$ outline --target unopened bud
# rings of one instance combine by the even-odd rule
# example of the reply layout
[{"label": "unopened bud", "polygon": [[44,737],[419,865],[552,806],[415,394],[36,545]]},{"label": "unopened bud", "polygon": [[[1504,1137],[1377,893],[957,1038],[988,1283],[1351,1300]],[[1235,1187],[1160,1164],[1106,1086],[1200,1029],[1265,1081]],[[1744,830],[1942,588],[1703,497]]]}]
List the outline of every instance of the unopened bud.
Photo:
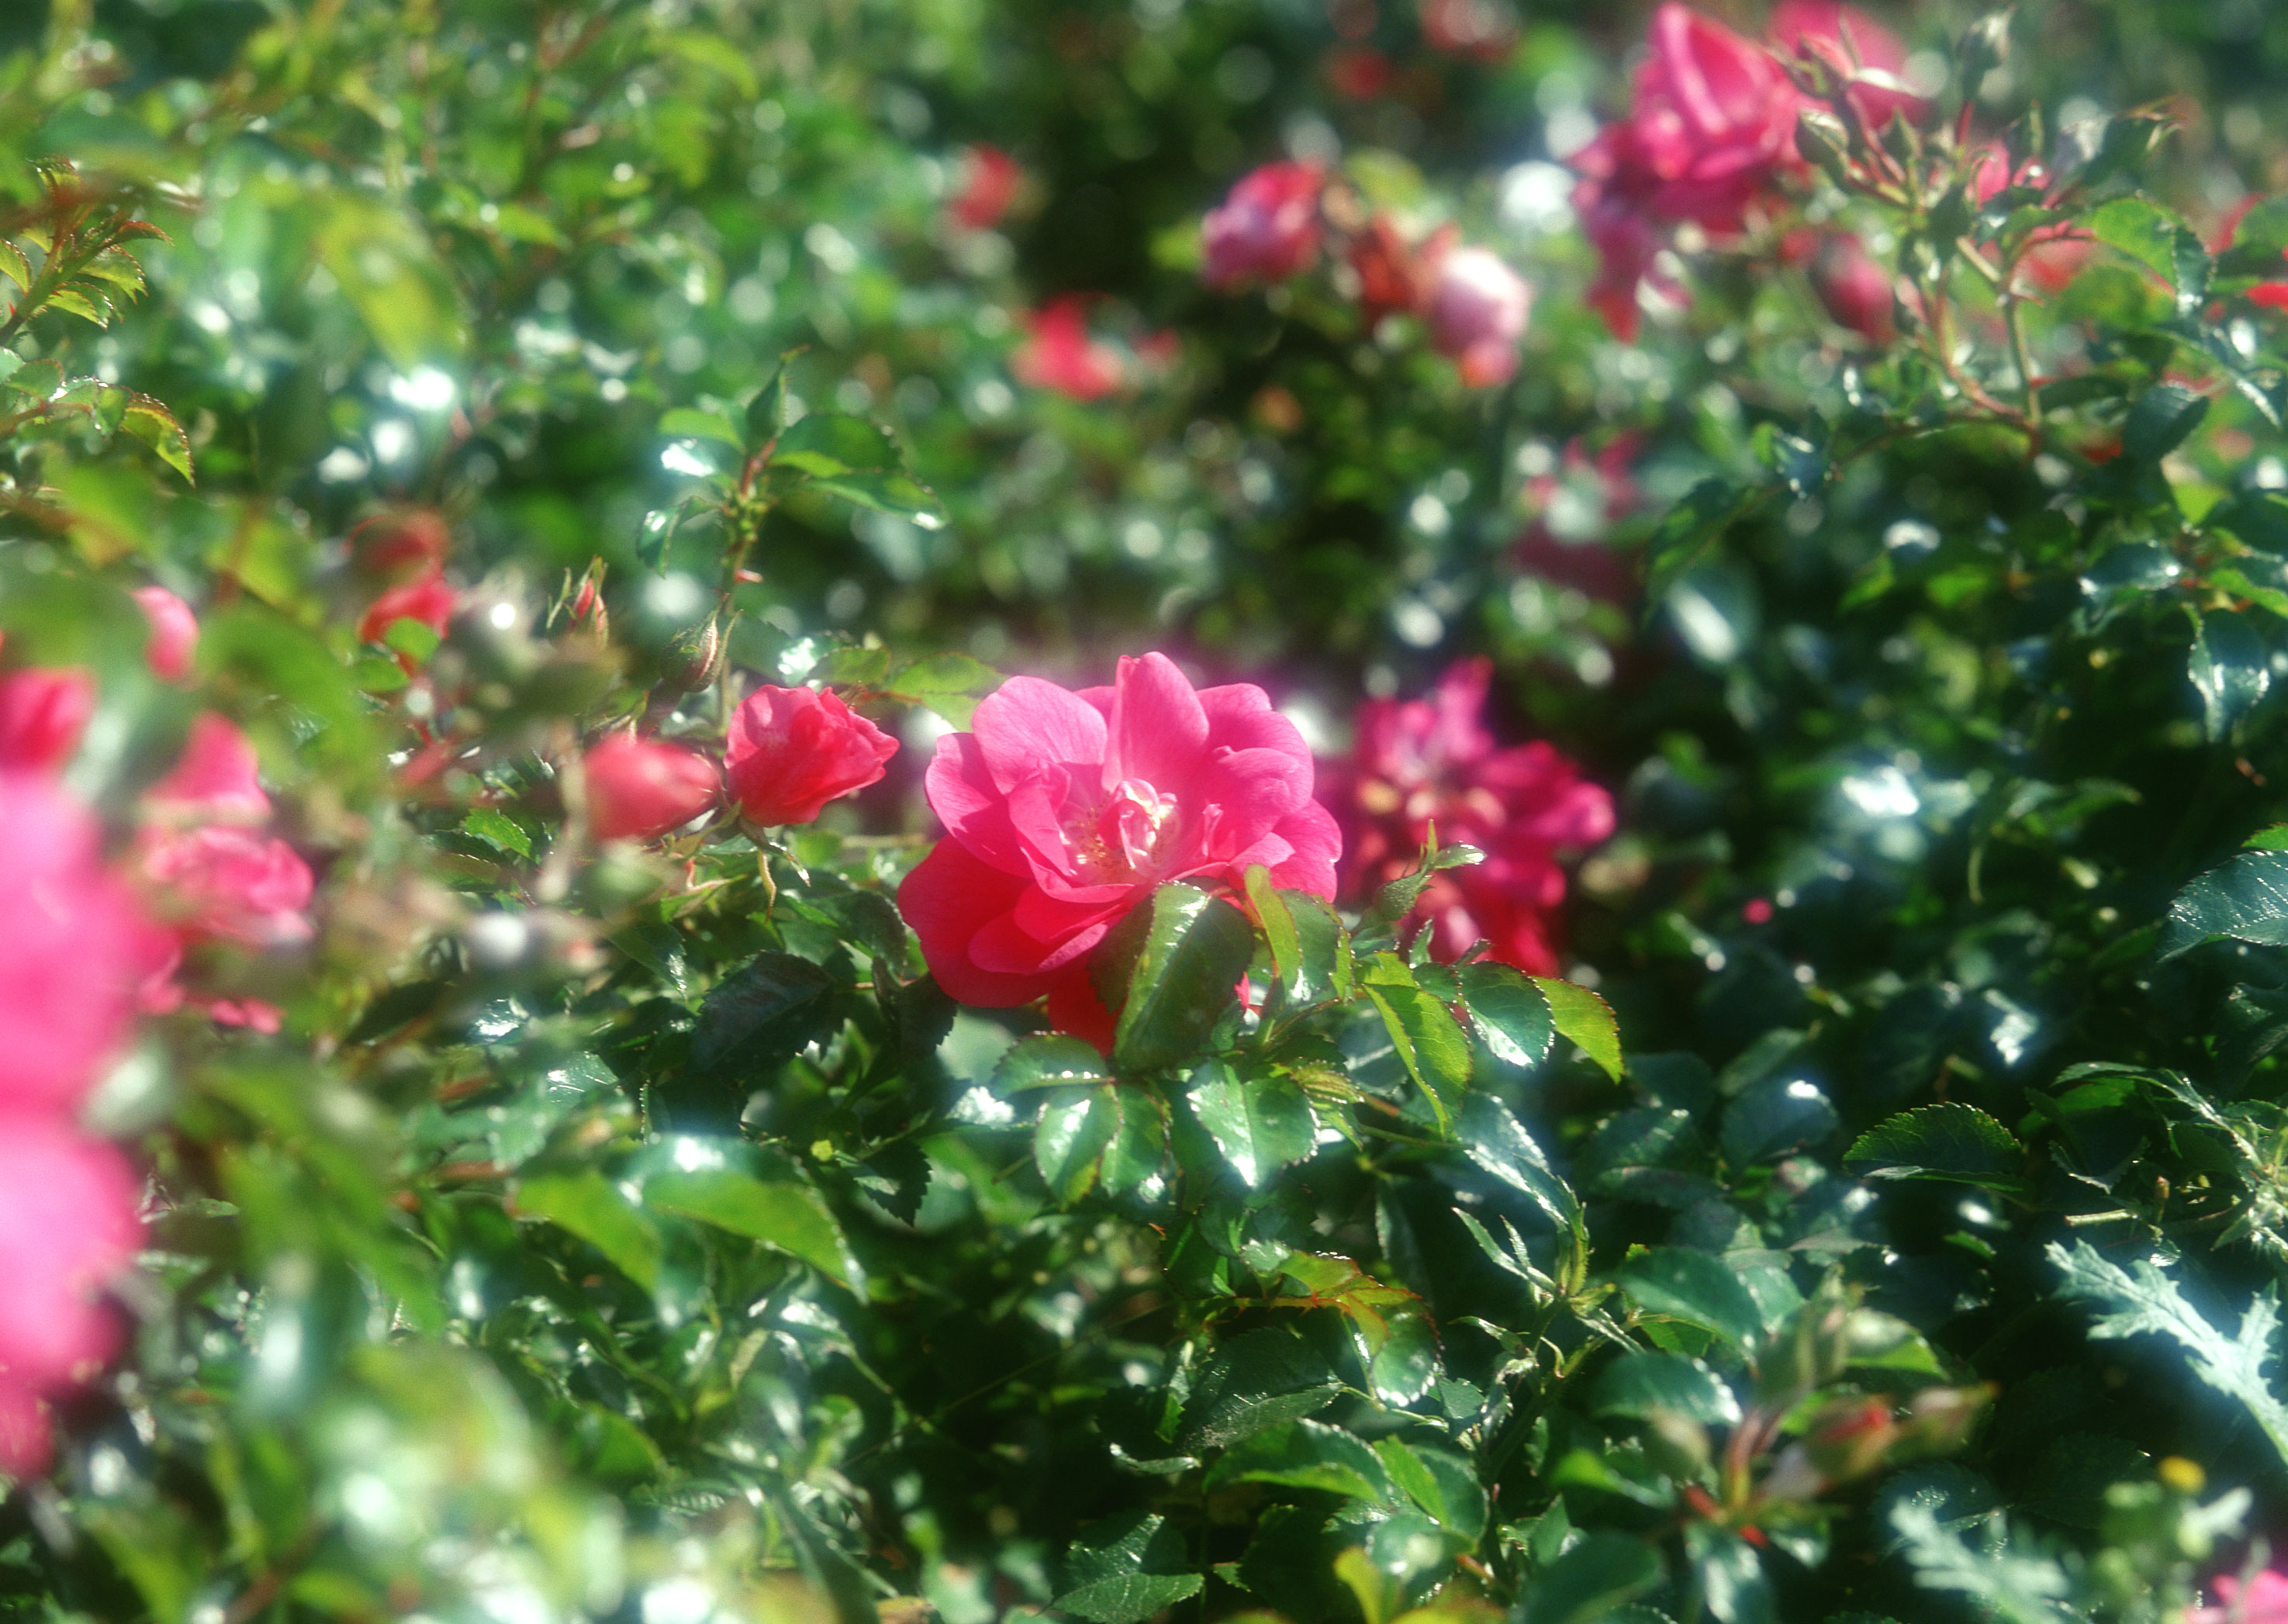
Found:
[{"label": "unopened bud", "polygon": [[719,673],[723,656],[722,642],[718,623],[712,617],[699,624],[686,629],[671,640],[661,660],[661,685],[679,694],[693,693],[711,684]]}]

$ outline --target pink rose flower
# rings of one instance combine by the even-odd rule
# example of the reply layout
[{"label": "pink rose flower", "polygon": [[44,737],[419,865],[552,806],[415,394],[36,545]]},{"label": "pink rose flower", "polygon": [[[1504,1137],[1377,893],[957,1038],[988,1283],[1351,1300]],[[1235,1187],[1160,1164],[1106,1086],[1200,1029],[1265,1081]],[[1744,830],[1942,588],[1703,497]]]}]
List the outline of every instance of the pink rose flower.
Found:
[{"label": "pink rose flower", "polygon": [[1057,392],[1084,401],[1097,400],[1121,387],[1125,371],[1120,353],[1090,336],[1085,322],[1085,301],[1082,296],[1066,294],[1022,317],[1029,337],[1011,359],[1012,373],[1021,383]]},{"label": "pink rose flower", "polygon": [[123,886],[103,867],[98,827],[88,814],[45,778],[19,772],[0,772],[0,1112],[69,1111],[83,1098],[103,1063],[122,1044],[132,1019],[137,986],[162,951]]},{"label": "pink rose flower", "polygon": [[1514,375],[1518,363],[1518,344],[1527,326],[1531,294],[1527,283],[1501,259],[1483,249],[1460,248],[1445,254],[1438,266],[1426,312],[1434,348],[1457,360],[1464,384],[1480,387],[1505,383]]},{"label": "pink rose flower", "polygon": [[1415,912],[1433,928],[1433,956],[1450,963],[1482,939],[1491,943],[1491,956],[1536,975],[1556,973],[1557,915],[1567,887],[1557,853],[1601,843],[1614,830],[1613,803],[1605,789],[1580,779],[1577,765],[1544,741],[1499,749],[1482,720],[1492,669],[1482,657],[1455,663],[1426,700],[1370,700],[1361,708],[1344,805],[1349,851],[1343,871],[1346,893],[1359,901],[1414,868],[1434,824],[1441,845],[1471,844],[1486,852],[1483,864],[1441,872],[1426,889]]},{"label": "pink rose flower", "polygon": [[1767,36],[1782,52],[1817,57],[1847,83],[1846,95],[1863,124],[1879,135],[1896,112],[1911,124],[1921,123],[1929,104],[1907,88],[1903,77],[1907,51],[1898,37],[1864,12],[1834,0],[1779,0],[1768,20]]},{"label": "pink rose flower", "polygon": [[968,147],[962,155],[960,186],[946,205],[949,218],[961,229],[972,232],[990,229],[1005,217],[1023,186],[1023,170],[1011,154],[996,146],[980,144]]},{"label": "pink rose flower", "polygon": [[93,708],[95,688],[90,674],[79,669],[28,669],[0,677],[0,770],[53,772],[71,758]]},{"label": "pink rose flower", "polygon": [[898,899],[939,984],[957,1001],[981,1007],[1014,1007],[1047,996],[1051,1020],[1061,1029],[1108,1043],[1111,1020],[1089,983],[1085,960],[1117,921],[1165,881],[1236,887],[1251,864],[1266,865],[1276,884],[1331,899],[1340,836],[1332,817],[1313,799],[1314,764],[1298,730],[1251,684],[1196,690],[1170,659],[1152,654],[1120,660],[1115,685],[1073,693],[1036,677],[1012,677],[978,707],[972,731],[941,738],[926,775],[926,796],[948,833],[904,881]]},{"label": "pink rose flower", "polygon": [[816,819],[826,803],[880,780],[898,742],[853,710],[835,693],[765,685],[750,695],[735,714],[728,732],[727,762],[729,791],[749,821],[764,826],[807,823]]},{"label": "pink rose flower", "polygon": [[180,682],[188,676],[199,634],[198,622],[189,606],[174,593],[155,584],[135,589],[132,594],[150,626],[145,655],[152,671],[166,682]]},{"label": "pink rose flower", "polygon": [[207,824],[187,829],[147,828],[136,847],[139,871],[152,892],[155,913],[186,938],[229,940],[258,949],[307,941],[314,930],[305,913],[314,896],[314,878],[306,862],[284,842],[251,828],[226,824]]},{"label": "pink rose flower", "polygon": [[714,762],[687,746],[618,735],[588,749],[584,763],[592,830],[598,840],[652,840],[688,822],[713,805],[721,790],[721,776]]},{"label": "pink rose flower", "polygon": [[2189,1608],[2185,1616],[2188,1624],[2288,1624],[2288,1575],[2268,1568],[2256,1573],[2247,1582],[2244,1592],[2240,1580],[2233,1574],[2220,1574],[2211,1582],[2218,1598],[2218,1606]]},{"label": "pink rose flower", "polygon": [[141,1240],[136,1174],[117,1150],[46,1115],[0,1115],[0,1474],[21,1477],[44,1470],[51,1452],[44,1401],[62,1396],[116,1351],[119,1327],[99,1297],[106,1287],[131,1266]]},{"label": "pink rose flower", "polygon": [[1649,29],[1650,55],[1639,69],[1630,120],[1639,157],[1660,182],[1652,200],[1654,214],[1668,221],[1693,220],[1713,231],[1740,230],[1746,204],[1768,186],[1780,166],[1795,161],[1794,131],[1800,98],[1769,51],[1672,0],[1656,10]]},{"label": "pink rose flower", "polygon": [[1839,324],[1877,345],[1887,344],[1894,336],[1894,290],[1897,278],[1872,257],[1855,234],[1832,232],[1822,237],[1812,256],[1808,273],[1815,291],[1829,314]]},{"label": "pink rose flower", "polygon": [[[457,594],[444,577],[441,566],[434,566],[412,581],[385,590],[370,605],[358,625],[358,636],[362,642],[380,642],[393,625],[401,620],[414,620],[442,636],[458,603]],[[401,661],[409,671],[414,662],[401,654]]]},{"label": "pink rose flower", "polygon": [[146,810],[166,821],[259,824],[268,820],[273,805],[258,782],[258,761],[250,742],[227,717],[204,711],[195,718],[182,753],[172,768],[145,793]]},{"label": "pink rose flower", "polygon": [[1319,202],[1324,182],[1323,170],[1316,164],[1283,161],[1259,167],[1235,184],[1223,204],[1207,213],[1202,223],[1203,280],[1212,288],[1231,289],[1251,282],[1276,282],[1299,273],[1317,256],[1321,239]]}]

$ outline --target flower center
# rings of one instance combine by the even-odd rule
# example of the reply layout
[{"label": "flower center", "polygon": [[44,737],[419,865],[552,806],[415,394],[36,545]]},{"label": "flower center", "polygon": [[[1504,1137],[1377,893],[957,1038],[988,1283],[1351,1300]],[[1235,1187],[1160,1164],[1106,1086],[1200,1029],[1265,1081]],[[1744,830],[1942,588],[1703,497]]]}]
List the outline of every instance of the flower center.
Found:
[{"label": "flower center", "polygon": [[1156,870],[1179,820],[1176,797],[1160,793],[1146,780],[1132,778],[1121,780],[1100,804],[1084,811],[1069,830],[1077,870],[1090,880],[1100,883],[1116,883],[1143,877]]}]

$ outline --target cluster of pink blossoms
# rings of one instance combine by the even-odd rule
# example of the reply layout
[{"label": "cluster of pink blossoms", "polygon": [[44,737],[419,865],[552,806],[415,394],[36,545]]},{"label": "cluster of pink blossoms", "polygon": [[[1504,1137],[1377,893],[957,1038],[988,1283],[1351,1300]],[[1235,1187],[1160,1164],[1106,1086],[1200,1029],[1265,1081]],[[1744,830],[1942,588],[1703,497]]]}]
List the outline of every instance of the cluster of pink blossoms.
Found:
[{"label": "cluster of pink blossoms", "polygon": [[[1906,54],[1899,39],[1863,13],[1831,0],[1781,0],[1770,17],[1768,44],[1754,43],[1672,0],[1655,12],[1629,116],[1607,126],[1570,160],[1582,177],[1574,199],[1602,266],[1587,299],[1618,336],[1633,339],[1638,326],[1638,289],[1648,281],[1672,297],[1681,291],[1655,273],[1655,260],[1679,226],[1690,224],[1720,239],[1744,232],[1752,212],[1781,181],[1806,172],[1794,139],[1798,117],[1807,103],[1782,65],[1778,52],[1816,59],[1844,82],[1852,110],[1866,127],[1880,131],[1895,115],[1918,121],[1927,105],[1901,82]],[[1866,268],[1844,248],[1813,264],[1815,282],[1840,321],[1867,329],[1844,312],[1863,312],[1874,297]],[[1843,306],[1826,289],[1832,279]],[[1887,321],[1888,288],[1880,294]]]},{"label": "cluster of pink blossoms", "polygon": [[1482,719],[1491,675],[1491,662],[1478,657],[1452,665],[1427,699],[1368,701],[1358,712],[1355,753],[1340,781],[1339,801],[1345,812],[1344,896],[1362,904],[1383,884],[1412,871],[1434,829],[1441,845],[1469,844],[1486,853],[1482,863],[1439,871],[1426,887],[1415,911],[1431,928],[1433,956],[1450,963],[1483,939],[1490,957],[1537,976],[1559,971],[1558,913],[1567,889],[1560,856],[1601,843],[1615,828],[1614,804],[1607,790],[1581,778],[1577,765],[1543,741],[1498,748]]},{"label": "cluster of pink blossoms", "polygon": [[723,768],[696,749],[681,743],[619,734],[589,748],[583,761],[591,828],[599,839],[652,840],[689,822],[715,806],[726,788],[747,820],[760,826],[802,824],[816,820],[826,803],[880,780],[898,743],[831,692],[764,685],[754,690],[733,714]]},{"label": "cluster of pink blossoms", "polygon": [[[1514,375],[1530,309],[1531,289],[1504,261],[1485,249],[1460,245],[1450,229],[1441,230],[1419,244],[1410,244],[1387,216],[1376,216],[1356,233],[1342,234],[1341,253],[1357,281],[1361,311],[1369,325],[1402,311],[1422,319],[1434,348],[1455,360],[1465,382],[1474,387],[1503,384]],[[1221,205],[1209,211],[1202,224],[1203,281],[1221,290],[1280,282],[1304,272],[1317,260],[1329,233],[1323,205],[1328,182],[1325,170],[1311,162],[1283,162],[1262,166],[1240,179]]]},{"label": "cluster of pink blossoms", "polygon": [[[269,814],[242,737],[219,716],[201,715],[180,762],[145,798],[140,827],[123,857],[107,860],[96,820],[59,783],[94,707],[93,679],[78,669],[22,668],[0,677],[0,1474],[23,1476],[44,1466],[50,1449],[47,1410],[115,1352],[120,1327],[99,1294],[130,1266],[141,1240],[137,1176],[125,1156],[79,1127],[78,1113],[106,1066],[125,1043],[138,1010],[173,1009],[187,1001],[176,979],[187,946],[211,939],[263,945],[306,936],[311,873],[296,853],[252,828]],[[146,657],[162,678],[178,682],[188,675],[199,630],[188,605],[155,585],[135,592],[151,628]],[[275,1026],[268,1007],[215,999],[204,1005],[217,1019]]]}]

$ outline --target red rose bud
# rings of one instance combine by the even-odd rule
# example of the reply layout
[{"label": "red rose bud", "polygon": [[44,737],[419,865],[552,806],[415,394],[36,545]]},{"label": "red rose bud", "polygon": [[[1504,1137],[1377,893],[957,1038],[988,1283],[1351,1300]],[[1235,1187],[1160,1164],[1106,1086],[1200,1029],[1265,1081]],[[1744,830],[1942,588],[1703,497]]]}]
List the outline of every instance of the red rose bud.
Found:
[{"label": "red rose bud", "polygon": [[1025,179],[1022,169],[1012,155],[997,147],[981,143],[969,147],[962,156],[960,188],[948,202],[946,214],[956,226],[969,231],[985,231],[998,224],[1015,201]]},{"label": "red rose bud", "polygon": [[1426,312],[1434,345],[1440,352],[1457,360],[1464,383],[1474,388],[1505,383],[1514,375],[1518,362],[1518,344],[1527,326],[1531,297],[1529,287],[1507,265],[1486,250],[1465,247],[1447,253],[1438,266]]},{"label": "red rose bud", "polygon": [[400,514],[382,516],[364,521],[352,535],[356,563],[361,569],[371,574],[390,577],[440,572],[450,551],[450,536],[443,518],[432,510],[418,509]]},{"label": "red rose bud", "polygon": [[[437,568],[414,581],[389,589],[374,600],[359,623],[358,635],[363,642],[383,642],[390,627],[401,620],[413,620],[442,635],[458,603],[458,595]],[[401,654],[401,661],[409,671],[414,662]]]},{"label": "red rose bud", "polygon": [[1782,51],[1812,57],[1824,63],[1843,83],[1845,95],[1864,127],[1879,132],[1896,113],[1911,123],[1920,123],[1929,107],[1926,99],[1907,88],[1903,79],[1907,52],[1899,38],[1863,12],[1833,0],[1779,0],[1768,22],[1768,36]]},{"label": "red rose bud", "polygon": [[1809,270],[1812,285],[1825,310],[1839,323],[1876,345],[1888,344],[1895,335],[1893,307],[1895,278],[1865,249],[1855,234],[1836,234],[1824,237],[1813,255]]},{"label": "red rose bud", "polygon": [[898,743],[830,692],[765,685],[752,693],[734,715],[728,735],[727,772],[730,792],[749,821],[764,826],[806,823],[816,820],[826,803],[879,780]]},{"label": "red rose bud", "polygon": [[1297,274],[1315,259],[1320,246],[1319,202],[1323,185],[1323,170],[1315,164],[1283,161],[1262,166],[1240,179],[1223,203],[1203,218],[1203,280],[1213,288],[1230,289],[1255,281],[1275,282]]},{"label": "red rose bud", "polygon": [[135,590],[133,595],[150,626],[145,655],[152,671],[166,682],[180,682],[188,676],[200,630],[194,612],[183,599],[162,586],[147,585]]},{"label": "red rose bud", "polygon": [[584,763],[592,830],[599,840],[653,840],[692,820],[714,804],[720,792],[720,775],[713,761],[684,745],[620,736],[596,745],[586,752]]},{"label": "red rose bud", "polygon": [[30,669],[0,677],[0,768],[47,772],[60,768],[73,754],[93,708],[94,683],[87,673],[78,669]]}]

